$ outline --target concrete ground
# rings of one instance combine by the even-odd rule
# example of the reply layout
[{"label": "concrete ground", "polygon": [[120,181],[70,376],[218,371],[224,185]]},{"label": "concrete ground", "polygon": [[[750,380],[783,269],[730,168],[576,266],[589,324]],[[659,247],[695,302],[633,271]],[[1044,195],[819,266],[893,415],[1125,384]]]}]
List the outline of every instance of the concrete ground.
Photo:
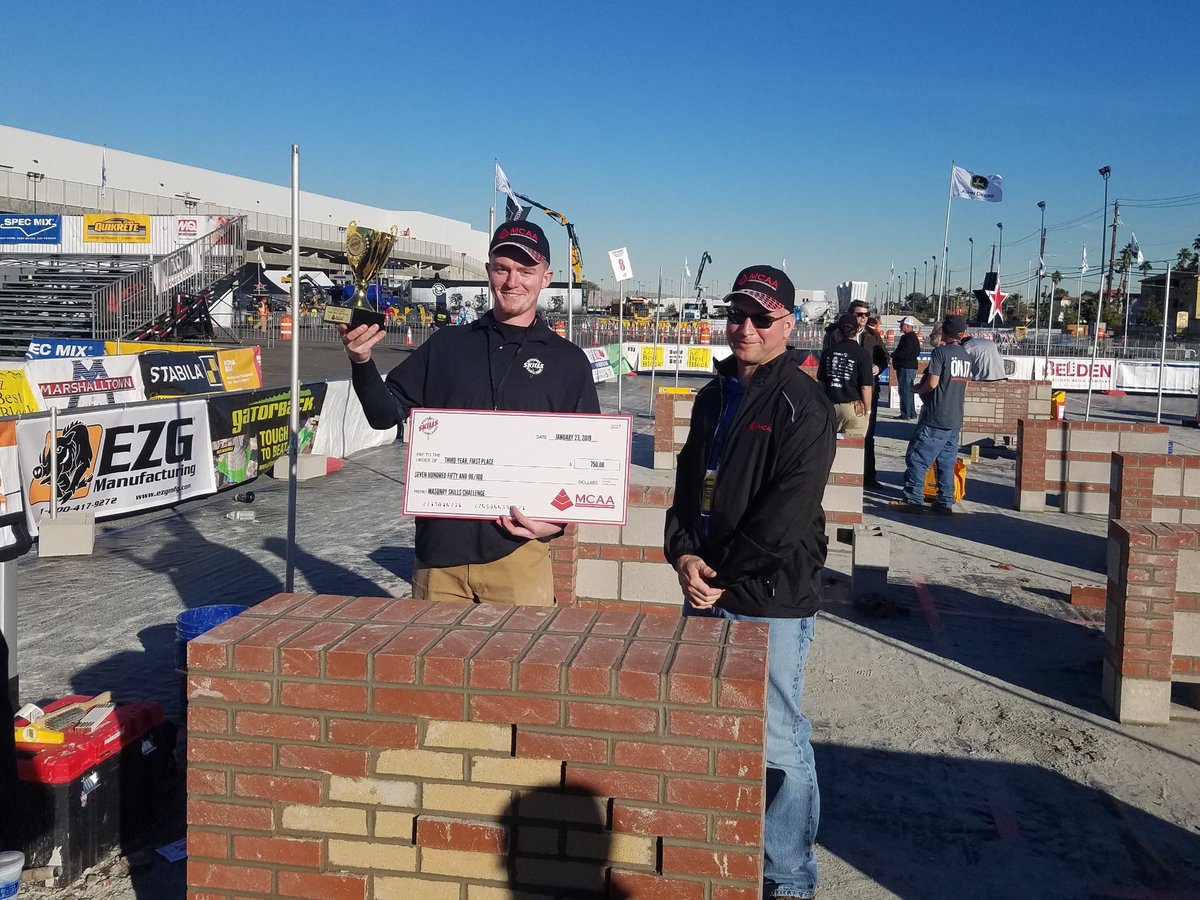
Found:
[{"label": "concrete ground", "polygon": [[[986,457],[969,469],[967,499],[959,516],[905,518],[883,508],[899,491],[906,438],[912,426],[881,412],[877,456],[883,490],[866,495],[866,519],[891,533],[890,596],[867,614],[846,600],[846,553],[831,555],[827,599],[808,668],[805,704],[813,721],[822,803],[818,853],[824,898],[926,900],[970,898],[1122,898],[1157,900],[1200,897],[1200,722],[1183,718],[1162,729],[1118,725],[1099,701],[1103,628],[1099,613],[1066,604],[1071,582],[1103,584],[1105,520],[1057,513],[1019,514],[1011,509],[1014,459]],[[152,698],[179,715],[173,619],[182,609],[216,603],[258,601],[283,587],[287,485],[261,478],[249,508],[226,494],[101,525],[93,557],[19,561],[22,701],[112,689],[118,698]],[[406,595],[412,564],[412,522],[398,512],[404,460],[398,446],[359,453],[335,476],[300,485],[295,569],[297,589],[366,595]],[[27,886],[21,896],[113,900],[182,900],[184,864],[168,864],[151,849],[183,836],[182,793],[174,792],[160,825],[141,847],[126,847],[133,874],[114,857],[67,890]],[[635,459],[650,460],[649,377],[623,381],[623,411],[636,414]],[[1094,417],[1154,421],[1154,398],[1096,396]],[[1200,432],[1177,424],[1195,415],[1195,399],[1168,398],[1165,406],[1177,452],[1200,453]],[[347,367],[339,348],[303,348],[302,378],[343,374]],[[269,382],[287,380],[287,349],[263,354]],[[600,390],[605,411],[615,411],[617,390],[611,383]],[[226,514],[248,508],[257,514],[253,521],[231,521]],[[1070,396],[1068,415],[1082,415],[1082,395]],[[387,350],[384,368],[403,356]]]}]

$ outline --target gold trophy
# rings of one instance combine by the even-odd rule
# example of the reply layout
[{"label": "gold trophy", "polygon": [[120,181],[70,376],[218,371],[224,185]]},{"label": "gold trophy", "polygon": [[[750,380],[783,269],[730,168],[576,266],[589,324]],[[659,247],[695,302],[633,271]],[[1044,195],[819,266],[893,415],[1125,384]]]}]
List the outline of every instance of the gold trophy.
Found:
[{"label": "gold trophy", "polygon": [[382,268],[388,259],[397,236],[397,228],[394,224],[388,232],[358,226],[356,221],[351,221],[347,230],[345,245],[347,261],[353,273],[354,293],[347,305],[326,304],[322,317],[326,323],[347,325],[352,329],[362,325],[376,324],[383,329],[386,315],[370,305],[367,299],[367,285]]}]

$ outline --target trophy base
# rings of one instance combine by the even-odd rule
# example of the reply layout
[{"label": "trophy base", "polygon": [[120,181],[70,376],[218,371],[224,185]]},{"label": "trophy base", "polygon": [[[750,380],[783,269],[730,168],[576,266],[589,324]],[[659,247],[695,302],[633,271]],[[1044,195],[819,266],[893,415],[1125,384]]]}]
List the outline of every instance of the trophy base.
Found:
[{"label": "trophy base", "polygon": [[362,325],[375,325],[384,331],[386,318],[385,314],[376,310],[364,307],[348,307],[331,305],[325,305],[322,318],[325,323],[346,325],[351,330]]}]

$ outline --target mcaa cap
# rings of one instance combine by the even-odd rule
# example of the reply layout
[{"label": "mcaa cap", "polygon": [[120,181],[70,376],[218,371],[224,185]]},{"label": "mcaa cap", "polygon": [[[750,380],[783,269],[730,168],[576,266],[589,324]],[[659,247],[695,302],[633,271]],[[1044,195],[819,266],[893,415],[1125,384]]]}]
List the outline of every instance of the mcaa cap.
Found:
[{"label": "mcaa cap", "polygon": [[737,296],[744,296],[756,302],[766,311],[775,311],[782,310],[793,311],[795,306],[795,287],[785,272],[770,266],[758,265],[743,269],[734,280],[733,290],[722,299],[727,303]]},{"label": "mcaa cap", "polygon": [[503,223],[496,229],[489,247],[489,255],[494,254],[500,247],[513,247],[524,251],[534,263],[549,264],[550,258],[550,249],[549,242],[542,228],[535,223],[526,221],[513,221]]}]

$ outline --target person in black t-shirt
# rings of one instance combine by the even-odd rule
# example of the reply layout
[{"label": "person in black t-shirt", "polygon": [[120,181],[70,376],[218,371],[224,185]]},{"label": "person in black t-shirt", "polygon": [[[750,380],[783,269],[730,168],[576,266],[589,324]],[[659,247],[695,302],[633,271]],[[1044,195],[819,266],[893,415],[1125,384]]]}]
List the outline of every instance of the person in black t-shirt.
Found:
[{"label": "person in black t-shirt", "polygon": [[914,384],[920,350],[919,334],[915,329],[914,319],[905,316],[899,323],[901,336],[891,356],[898,387],[900,408],[900,420],[910,420],[916,417],[914,398]]},{"label": "person in black t-shirt", "polygon": [[858,328],[855,318],[844,316],[836,323],[840,339],[823,352],[816,377],[825,387],[827,395],[834,406],[836,430],[840,433],[865,437],[868,431],[874,381],[870,351],[856,340]]}]

